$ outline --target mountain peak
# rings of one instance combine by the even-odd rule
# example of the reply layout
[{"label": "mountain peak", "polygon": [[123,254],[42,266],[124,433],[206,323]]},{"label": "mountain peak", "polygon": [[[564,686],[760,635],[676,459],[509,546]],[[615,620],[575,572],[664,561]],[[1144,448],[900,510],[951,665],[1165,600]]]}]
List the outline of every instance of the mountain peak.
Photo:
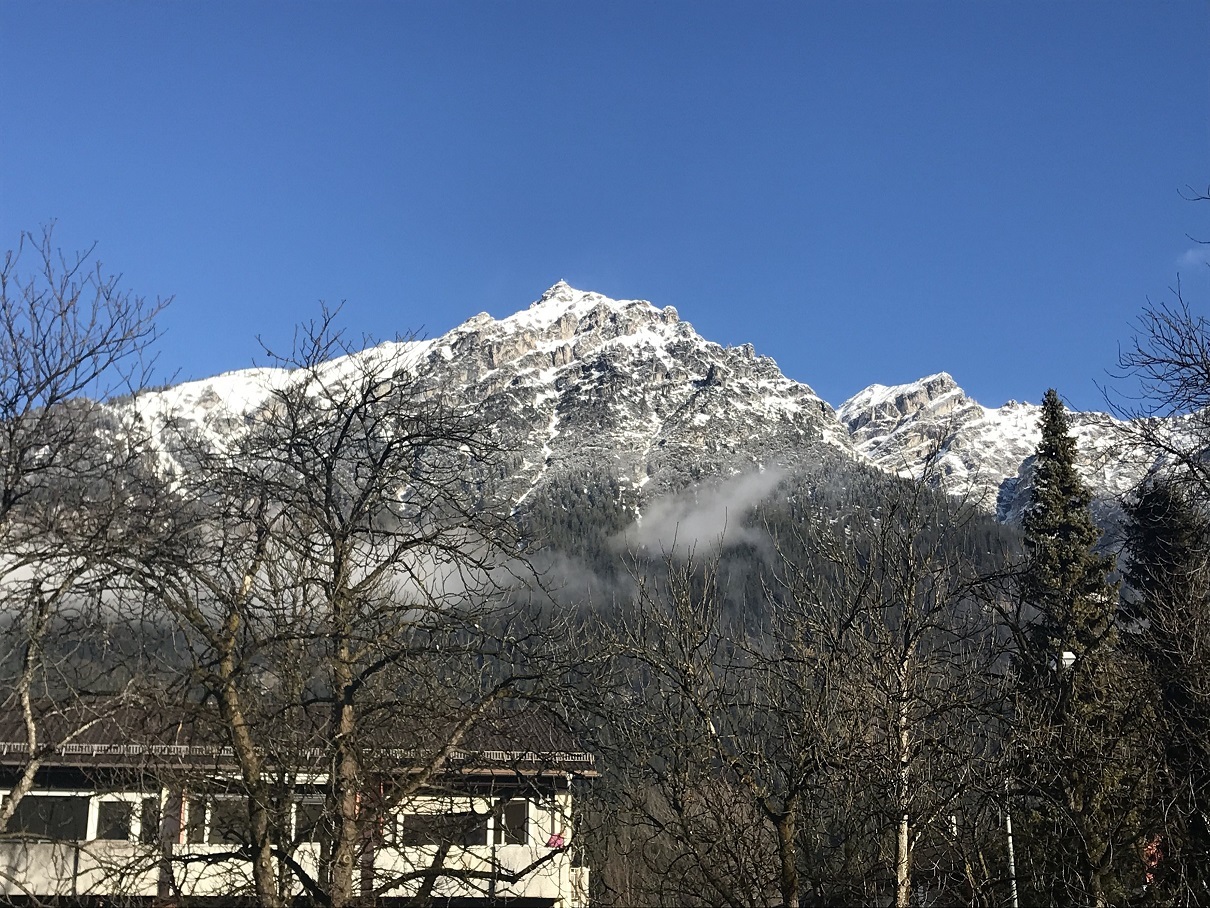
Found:
[{"label": "mountain peak", "polygon": [[945,371],[941,371],[919,379],[915,384],[934,384],[932,383],[944,384],[957,387],[957,384],[951,374]]},{"label": "mountain peak", "polygon": [[877,415],[900,417],[909,415],[933,404],[943,398],[950,398],[955,401],[965,401],[965,394],[948,372],[938,372],[908,383],[890,386],[878,384],[870,385],[843,403],[839,410],[845,420],[864,415],[871,418]]},{"label": "mountain peak", "polygon": [[499,328],[506,332],[555,330],[564,340],[572,334],[599,329],[603,323],[613,322],[610,330],[614,333],[631,331],[642,320],[659,316],[661,312],[648,302],[637,300],[615,300],[597,292],[577,289],[560,279],[528,307],[498,321]]},{"label": "mountain peak", "polygon": [[529,308],[534,308],[550,302],[570,303],[574,301],[577,296],[583,296],[583,292],[572,287],[564,280],[560,279],[542,294],[539,299],[532,303]]},{"label": "mountain peak", "polygon": [[560,279],[526,308],[503,319],[505,323],[517,321],[528,324],[534,320],[543,321],[556,319],[566,312],[590,308],[602,302],[615,302],[599,293],[577,289]]}]

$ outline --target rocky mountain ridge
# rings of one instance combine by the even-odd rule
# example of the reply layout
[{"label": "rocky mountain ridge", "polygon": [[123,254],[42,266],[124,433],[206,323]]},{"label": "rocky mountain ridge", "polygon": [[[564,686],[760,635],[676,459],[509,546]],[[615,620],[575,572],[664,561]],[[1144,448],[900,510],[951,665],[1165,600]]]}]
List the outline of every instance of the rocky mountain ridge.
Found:
[{"label": "rocky mountain ridge", "polygon": [[[642,500],[710,477],[817,464],[869,464],[894,475],[926,476],[948,492],[971,495],[982,507],[1010,520],[1019,513],[1022,489],[1028,484],[1029,459],[1038,441],[1038,407],[1013,403],[991,410],[970,399],[946,372],[900,386],[871,385],[835,410],[807,385],[785,377],[771,358],[757,355],[750,345],[727,348],[704,339],[671,307],[659,308],[643,300],[615,300],[559,281],[529,307],[499,320],[481,312],[438,338],[383,344],[324,365],[334,371],[377,358],[399,357],[419,381],[455,394],[481,408],[513,455],[508,486],[517,506],[554,477],[594,473],[607,475]],[[248,369],[140,395],[132,404],[153,433],[183,425],[217,446],[252,422],[274,390],[293,380],[288,369]],[[1114,495],[1133,485],[1141,470],[1116,460],[1114,424],[1104,414],[1071,414],[1086,476],[1099,494]]]},{"label": "rocky mountain ridge", "polygon": [[[1040,440],[1040,405],[1010,401],[998,408],[987,408],[970,398],[948,373],[942,372],[900,386],[871,385],[839,406],[837,415],[849,432],[856,450],[885,472],[917,478],[923,475],[949,493],[971,497],[981,508],[1009,521],[1019,518],[1030,479],[1033,454]],[[1099,497],[1117,498],[1133,487],[1150,466],[1145,457],[1129,456],[1121,422],[1104,413],[1069,411],[1069,421],[1080,457],[1078,469]]]}]

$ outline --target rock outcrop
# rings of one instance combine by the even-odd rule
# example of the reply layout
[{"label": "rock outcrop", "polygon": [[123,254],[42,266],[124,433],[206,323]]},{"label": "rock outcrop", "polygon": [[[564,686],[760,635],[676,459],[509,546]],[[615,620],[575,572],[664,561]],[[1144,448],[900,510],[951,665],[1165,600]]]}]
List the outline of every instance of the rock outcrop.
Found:
[{"label": "rock outcrop", "polygon": [[[672,307],[660,308],[642,300],[615,300],[558,282],[527,308],[499,320],[482,312],[440,337],[401,344],[384,344],[326,364],[334,376],[382,357],[401,356],[417,382],[479,408],[512,456],[504,486],[518,505],[555,477],[589,472],[609,476],[637,500],[704,479],[766,468],[865,463],[899,476],[921,477],[1008,520],[1018,519],[1029,485],[1029,462],[1039,440],[1037,406],[1012,402],[996,409],[981,407],[945,372],[899,386],[871,385],[835,410],[808,386],[785,377],[771,358],[757,355],[750,345],[726,348],[702,338]],[[250,369],[139,396],[133,404],[153,432],[181,426],[217,446],[253,423],[273,391],[295,379],[285,370]],[[1117,424],[1101,413],[1071,413],[1083,474],[1099,495],[1109,498],[1130,489],[1148,466],[1145,458],[1122,458]]]},{"label": "rock outcrop", "polygon": [[[400,353],[420,382],[478,405],[517,462],[508,483],[520,503],[545,481],[564,473],[590,471],[604,473],[647,495],[715,476],[836,457],[853,460],[852,442],[830,406],[808,386],[785,378],[772,359],[757,355],[749,344],[728,349],[704,339],[670,307],[660,309],[642,300],[615,300],[558,282],[525,310],[498,320],[482,312],[442,336],[405,345],[383,345],[353,356],[368,357]],[[257,409],[289,373],[251,369],[142,396],[137,404],[151,422],[192,422],[202,435],[220,444],[224,433],[255,419]]]},{"label": "rock outcrop", "polygon": [[[949,493],[969,497],[985,510],[995,511],[1002,520],[1019,521],[1032,474],[1030,464],[1040,439],[1040,406],[1012,401],[999,408],[985,408],[967,396],[948,373],[939,373],[902,386],[871,385],[840,406],[838,415],[851,434],[856,449],[882,470],[906,476],[924,477]],[[1080,473],[1100,497],[1113,498],[1133,487],[1149,466],[1147,457],[1125,457],[1122,425],[1103,413],[1070,412],[1069,419],[1078,447]]]}]

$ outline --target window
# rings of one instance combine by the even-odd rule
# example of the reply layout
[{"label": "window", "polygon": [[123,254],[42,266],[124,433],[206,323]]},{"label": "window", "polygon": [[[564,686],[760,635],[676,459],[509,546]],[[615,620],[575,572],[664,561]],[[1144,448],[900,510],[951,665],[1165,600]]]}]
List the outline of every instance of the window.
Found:
[{"label": "window", "polygon": [[102,840],[130,841],[135,838],[134,833],[137,824],[138,831],[137,840],[144,844],[157,844],[160,840],[161,815],[159,797],[143,795],[130,795],[119,798],[99,800],[97,804],[97,817],[96,838]]},{"label": "window", "polygon": [[399,836],[401,845],[408,846],[435,845],[477,846],[487,844],[487,814],[479,814],[472,811],[441,814],[407,814],[401,817]]},{"label": "window", "polygon": [[493,843],[509,845],[520,844],[526,844],[528,840],[527,830],[528,818],[528,800],[512,800],[504,803],[498,813],[493,836]]},{"label": "window", "polygon": [[190,844],[217,844],[240,845],[246,841],[248,821],[246,802],[238,798],[221,798],[211,799],[191,798],[188,802],[186,829],[186,841]]},{"label": "window", "polygon": [[141,805],[140,828],[140,841],[145,844],[156,844],[160,841],[161,813],[159,797],[147,797],[142,799]]},{"label": "window", "polygon": [[321,801],[301,801],[296,804],[295,811],[295,839],[300,842],[321,842],[330,841],[332,837],[330,826],[325,815],[325,804]]},{"label": "window", "polygon": [[213,801],[210,806],[209,836],[208,841],[212,844],[222,844],[239,845],[247,840],[248,810],[244,800],[233,798],[221,798]]},{"label": "window", "polygon": [[206,802],[200,799],[192,798],[187,803],[186,840],[187,844],[203,844],[206,840]]},{"label": "window", "polygon": [[126,841],[130,840],[133,824],[135,804],[131,801],[119,800],[105,800],[98,803],[97,839]]},{"label": "window", "polygon": [[482,812],[467,809],[405,814],[398,817],[398,843],[402,846],[484,846],[490,842],[494,845],[519,845],[528,843],[529,802],[522,799],[496,801],[492,807],[483,802]]},{"label": "window", "polygon": [[90,798],[85,796],[45,795],[31,793],[22,798],[8,824],[7,831],[11,834],[19,834],[34,838],[75,841],[82,840],[86,838]]}]

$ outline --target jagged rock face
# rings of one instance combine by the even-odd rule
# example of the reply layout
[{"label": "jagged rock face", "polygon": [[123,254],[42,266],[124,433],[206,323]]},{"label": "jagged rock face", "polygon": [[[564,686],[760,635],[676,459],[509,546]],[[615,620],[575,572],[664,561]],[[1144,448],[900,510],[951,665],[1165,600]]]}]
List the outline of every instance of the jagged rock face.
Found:
[{"label": "jagged rock face", "polygon": [[[1040,441],[1040,406],[1012,401],[999,408],[986,408],[969,398],[949,374],[939,373],[902,386],[872,385],[841,405],[837,414],[849,430],[858,451],[886,471],[914,477],[924,476],[933,484],[953,494],[967,496],[985,510],[994,510],[1003,521],[1018,522],[1028,497],[1033,456]],[[1149,466],[1146,458],[1122,456],[1124,442],[1119,423],[1102,413],[1069,412],[1069,419],[1080,457],[1078,468],[1098,497],[1119,497],[1135,485]]]},{"label": "jagged rock face", "polygon": [[[785,378],[771,358],[757,356],[750,345],[728,349],[703,339],[670,307],[660,309],[644,301],[617,301],[558,283],[527,309],[499,321],[481,313],[441,337],[404,345],[386,344],[350,358],[402,353],[420,382],[480,405],[517,463],[507,484],[520,502],[544,481],[562,473],[587,470],[603,472],[648,495],[699,479],[775,465],[788,466],[833,457],[853,459],[852,443],[833,410],[806,385]],[[246,370],[141,396],[137,405],[151,425],[184,421],[215,443],[252,420],[272,388],[290,377],[280,370]]]},{"label": "jagged rock face", "polygon": [[849,440],[834,413],[808,386],[786,379],[770,358],[757,356],[750,346],[728,349],[702,339],[670,306],[662,310],[644,301],[619,301],[574,289],[560,281],[525,311],[498,321],[480,315],[433,342],[417,369],[444,384],[460,383],[471,400],[481,401],[512,447],[521,453],[518,483],[527,489],[560,472],[588,469],[603,471],[637,488],[656,493],[707,476],[808,459],[822,445],[852,452]]},{"label": "jagged rock face", "polygon": [[[997,409],[981,407],[944,372],[900,386],[871,385],[835,411],[806,385],[787,379],[770,358],[756,355],[750,345],[728,349],[703,339],[670,307],[660,309],[645,301],[615,300],[557,283],[527,309],[498,320],[482,312],[439,338],[376,347],[327,364],[334,376],[351,367],[400,354],[421,384],[482,408],[506,450],[513,452],[503,486],[519,504],[550,479],[587,471],[610,476],[642,498],[700,480],[764,467],[827,464],[830,470],[861,460],[895,475],[921,477],[1008,520],[1018,520],[1028,495],[1031,458],[1040,439],[1038,406],[1010,402]],[[218,446],[254,422],[272,390],[294,379],[285,370],[251,369],[138,396],[133,406],[155,434],[182,437],[163,428],[183,426]],[[1116,424],[1104,414],[1072,412],[1069,418],[1080,449],[1080,470],[1098,495],[1109,499],[1131,489],[1150,464],[1145,457],[1122,457]],[[164,442],[166,461],[176,453]]]},{"label": "jagged rock face", "polygon": [[[879,466],[890,472],[914,475],[925,460],[932,456],[939,456],[950,429],[982,415],[982,408],[968,397],[947,373],[939,373],[910,384],[894,386],[872,385],[844,403],[837,414],[850,433],[857,448]],[[947,462],[943,468],[952,472],[960,465]]]}]

